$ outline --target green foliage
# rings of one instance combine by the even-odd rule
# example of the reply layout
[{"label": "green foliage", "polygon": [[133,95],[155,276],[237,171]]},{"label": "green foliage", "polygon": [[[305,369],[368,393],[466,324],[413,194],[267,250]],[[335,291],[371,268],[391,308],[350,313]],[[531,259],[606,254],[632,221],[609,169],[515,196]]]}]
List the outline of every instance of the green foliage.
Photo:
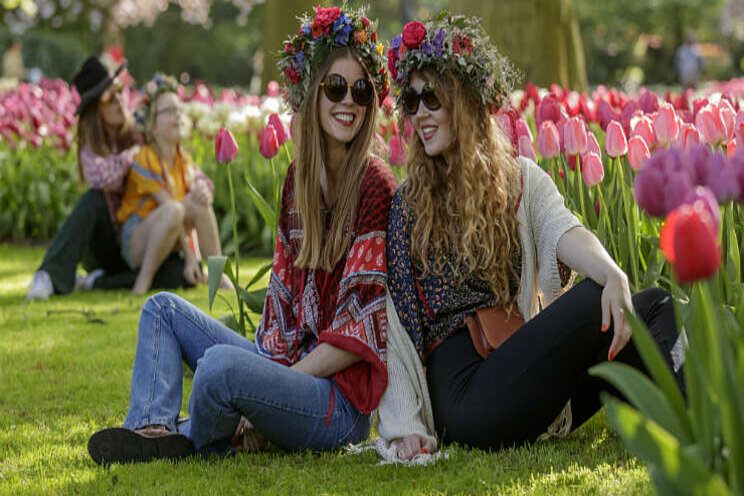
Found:
[{"label": "green foliage", "polygon": [[[624,393],[637,410],[623,405],[608,397],[604,398],[610,421],[631,451],[648,463],[656,486],[662,494],[744,494],[744,312],[733,313],[728,305],[724,305],[720,281],[703,281],[694,284],[688,313],[678,306],[677,312],[685,315],[684,324],[689,342],[685,372],[688,402],[686,406],[645,326],[637,318],[631,317],[634,341],[658,386],[652,384],[632,368],[618,364],[604,364],[594,367],[590,372],[607,380]],[[744,289],[739,281],[736,296],[740,305],[744,301]]]},{"label": "green foliage", "polygon": [[258,6],[249,14],[246,26],[239,26],[234,22],[238,12],[232,5],[220,2],[215,4],[210,13],[214,25],[209,29],[185,23],[181,20],[179,8],[172,6],[156,20],[153,26],[135,26],[125,29],[123,46],[129,61],[129,70],[138,81],[147,81],[157,71],[178,76],[185,71],[194,80],[198,79],[224,86],[248,86],[254,73],[252,57],[261,41],[262,6]]},{"label": "green foliage", "polygon": [[77,177],[76,157],[74,152],[62,153],[47,144],[42,144],[38,151],[19,150],[11,152],[6,143],[0,143],[0,213],[0,240],[23,240],[40,241],[49,239],[55,234],[79,197],[81,191]]},{"label": "green foliage", "polygon": [[[616,85],[628,79],[628,68],[635,67],[641,70],[644,84],[677,84],[673,63],[675,51],[683,42],[688,32],[696,32],[700,41],[722,42],[726,45],[731,43],[733,49],[736,44],[722,36],[720,29],[720,13],[724,0],[664,0],[642,1],[607,0],[600,2],[592,0],[573,0],[581,28],[586,58],[586,64],[589,81],[594,84]],[[732,77],[735,67],[728,67],[708,75],[717,78]]]}]

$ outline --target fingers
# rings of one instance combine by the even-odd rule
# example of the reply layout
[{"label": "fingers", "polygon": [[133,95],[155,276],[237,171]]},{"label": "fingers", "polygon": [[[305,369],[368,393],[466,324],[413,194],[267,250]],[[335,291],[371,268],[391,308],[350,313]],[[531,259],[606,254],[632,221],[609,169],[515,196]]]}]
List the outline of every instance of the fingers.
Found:
[{"label": "fingers", "polygon": [[631,335],[630,329],[625,318],[623,309],[616,306],[613,310],[614,332],[613,338],[608,353],[608,360],[612,361],[622,349],[623,349],[630,339]]},{"label": "fingers", "polygon": [[609,297],[606,290],[602,290],[601,301],[602,323],[601,332],[605,332],[609,329],[610,323],[610,306]]},{"label": "fingers", "polygon": [[396,443],[397,447],[397,455],[399,459],[409,460],[422,453],[433,453],[433,445],[428,441],[423,439],[421,436],[414,434],[401,439]]}]

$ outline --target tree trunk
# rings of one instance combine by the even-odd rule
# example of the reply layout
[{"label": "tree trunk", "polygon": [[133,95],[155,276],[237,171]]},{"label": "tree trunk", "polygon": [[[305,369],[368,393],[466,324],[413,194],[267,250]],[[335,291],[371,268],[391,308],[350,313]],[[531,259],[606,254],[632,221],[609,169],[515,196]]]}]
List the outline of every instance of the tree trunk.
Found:
[{"label": "tree trunk", "polygon": [[586,89],[587,81],[583,46],[572,0],[502,0],[490,2],[479,0],[449,0],[450,11],[483,18],[483,25],[489,36],[522,73],[525,82],[530,81],[543,87],[555,83],[580,91]]},{"label": "tree trunk", "polygon": [[276,64],[275,54],[283,48],[285,40],[297,33],[299,26],[298,17],[305,13],[312,15],[315,5],[327,3],[316,0],[267,0],[265,4],[265,22],[263,30],[263,56],[261,78],[261,92],[265,92],[269,81],[280,79]]}]

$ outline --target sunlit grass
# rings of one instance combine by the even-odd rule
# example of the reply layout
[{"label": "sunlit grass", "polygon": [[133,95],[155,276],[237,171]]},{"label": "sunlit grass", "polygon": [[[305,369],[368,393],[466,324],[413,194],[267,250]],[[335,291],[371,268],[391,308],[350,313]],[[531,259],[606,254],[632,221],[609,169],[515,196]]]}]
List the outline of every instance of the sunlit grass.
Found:
[{"label": "sunlit grass", "polygon": [[[324,454],[271,452],[220,459],[193,459],[175,464],[166,462],[105,468],[95,465],[87,453],[88,436],[100,428],[121,425],[126,413],[139,314],[146,297],[133,297],[125,291],[79,293],[42,302],[24,303],[28,283],[43,255],[42,248],[0,246],[0,494],[343,494],[594,494],[653,494],[646,468],[626,452],[601,414],[566,439],[492,453],[451,447],[449,460],[427,468],[378,466],[379,458],[371,452],[353,456],[342,451]],[[178,292],[205,310],[207,306],[206,287]],[[241,273],[246,279],[265,261],[261,259],[246,260]],[[218,299],[212,314],[218,316],[227,312],[226,304]],[[188,374],[184,383],[184,411],[192,382]],[[67,311],[90,312],[105,324],[92,323],[82,314]],[[235,297],[226,295],[231,304]]]}]

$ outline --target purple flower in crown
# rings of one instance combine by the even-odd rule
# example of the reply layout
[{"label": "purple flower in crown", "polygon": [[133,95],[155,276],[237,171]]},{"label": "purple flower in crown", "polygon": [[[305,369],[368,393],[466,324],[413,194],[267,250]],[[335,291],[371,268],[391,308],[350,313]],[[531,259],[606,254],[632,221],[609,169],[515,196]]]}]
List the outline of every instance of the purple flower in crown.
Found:
[{"label": "purple flower in crown", "polygon": [[442,50],[442,46],[445,35],[445,32],[441,29],[437,29],[435,33],[434,43],[435,47],[435,56],[441,56]]},{"label": "purple flower in crown", "polygon": [[303,24],[301,27],[301,33],[304,35],[309,35],[311,32],[311,25],[309,24]]},{"label": "purple flower in crown", "polygon": [[401,36],[400,34],[391,39],[391,49],[397,51],[400,47],[402,43],[402,34]]},{"label": "purple flower in crown", "polygon": [[434,47],[430,42],[426,41],[423,41],[421,45],[421,50],[426,54],[424,55],[430,56],[432,55],[434,51]]},{"label": "purple flower in crown", "polygon": [[305,55],[304,57],[304,52],[300,51],[296,55],[294,59],[295,66],[300,70],[303,66]]}]

